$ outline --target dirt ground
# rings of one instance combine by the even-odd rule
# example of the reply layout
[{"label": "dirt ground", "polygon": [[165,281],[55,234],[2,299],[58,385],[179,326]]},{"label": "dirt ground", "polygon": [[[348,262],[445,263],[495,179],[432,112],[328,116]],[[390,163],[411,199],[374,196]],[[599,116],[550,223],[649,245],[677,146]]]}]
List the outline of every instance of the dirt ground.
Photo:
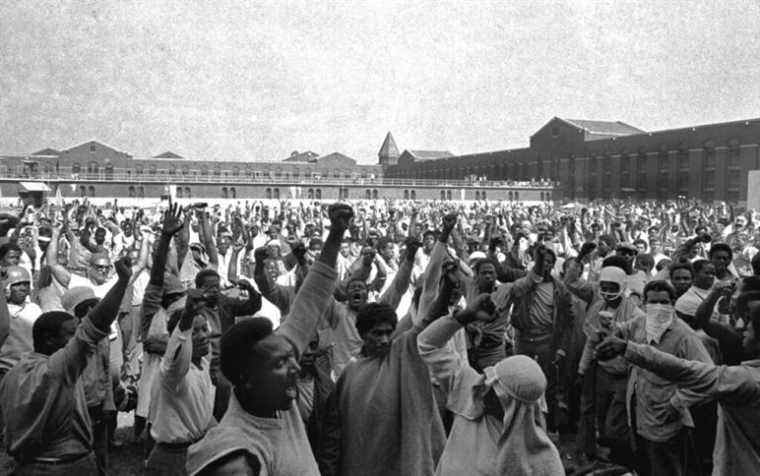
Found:
[{"label": "dirt ground", "polygon": [[[117,440],[121,442],[119,446],[113,449],[110,455],[110,476],[132,476],[141,475],[143,466],[142,445],[134,440],[132,425],[133,421],[132,414],[119,413],[118,426],[116,433]],[[562,455],[568,474],[572,474],[572,470],[575,466],[575,461],[568,456],[573,454],[574,446],[572,437],[563,437],[559,442],[558,446]],[[8,475],[12,470],[12,463],[0,455],[0,475]]]}]

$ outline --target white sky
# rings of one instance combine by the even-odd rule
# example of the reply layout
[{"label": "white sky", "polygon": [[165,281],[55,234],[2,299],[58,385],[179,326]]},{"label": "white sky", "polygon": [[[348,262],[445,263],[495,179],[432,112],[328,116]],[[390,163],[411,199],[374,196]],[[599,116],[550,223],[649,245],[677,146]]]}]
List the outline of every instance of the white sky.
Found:
[{"label": "white sky", "polygon": [[323,155],[337,150],[365,163],[373,163],[386,131],[392,131],[400,149],[447,149],[458,154],[525,146],[530,135],[554,116],[582,119],[620,120],[648,130],[760,117],[760,3],[756,0],[550,1],[438,2],[297,2],[156,1],[2,2],[0,6],[0,154],[27,153],[49,146],[64,149],[93,138],[141,158],[169,149],[195,159],[280,160],[294,150],[312,150]]}]

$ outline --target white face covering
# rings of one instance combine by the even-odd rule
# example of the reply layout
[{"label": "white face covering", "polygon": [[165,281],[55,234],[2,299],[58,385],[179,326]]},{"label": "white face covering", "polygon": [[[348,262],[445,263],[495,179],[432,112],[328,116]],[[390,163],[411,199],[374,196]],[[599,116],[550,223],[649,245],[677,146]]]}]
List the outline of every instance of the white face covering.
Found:
[{"label": "white face covering", "polygon": [[646,325],[647,343],[654,342],[659,344],[661,338],[666,329],[669,327],[673,319],[674,309],[672,305],[668,304],[646,304]]}]

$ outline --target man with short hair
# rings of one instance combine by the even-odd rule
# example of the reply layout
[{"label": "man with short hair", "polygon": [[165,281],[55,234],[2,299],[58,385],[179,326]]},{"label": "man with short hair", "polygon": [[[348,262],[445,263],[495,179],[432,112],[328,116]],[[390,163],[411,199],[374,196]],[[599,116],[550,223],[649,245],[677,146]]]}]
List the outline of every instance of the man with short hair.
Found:
[{"label": "man with short hair", "polygon": [[35,322],[33,328],[34,352],[28,354],[7,374],[0,385],[0,399],[3,403],[1,408],[6,424],[6,434],[9,452],[19,464],[15,474],[22,475],[45,474],[92,474],[96,472],[96,463],[92,453],[93,439],[81,375],[94,346],[108,335],[110,324],[117,316],[120,303],[129,281],[131,270],[124,259],[115,264],[118,277],[115,285],[77,327],[74,315],[59,311],[44,313]]},{"label": "man with short hair", "polygon": [[331,229],[319,258],[311,268],[293,303],[289,316],[274,333],[270,320],[263,318],[246,319],[232,326],[223,337],[221,344],[221,366],[223,374],[232,384],[233,390],[228,409],[217,426],[211,429],[201,441],[189,447],[187,469],[190,475],[225,475],[230,474],[319,476],[319,469],[311,451],[302,419],[295,401],[298,396],[298,358],[316,333],[318,324],[328,306],[335,287],[336,276],[335,265],[341,240],[353,216],[353,210],[347,205],[338,203],[332,205],[328,211]]},{"label": "man with short hair", "polygon": [[[622,356],[637,367],[646,370],[661,379],[669,380],[680,389],[689,389],[719,403],[719,417],[716,432],[717,437],[713,451],[713,474],[727,476],[742,476],[760,473],[760,383],[760,339],[756,331],[760,328],[760,307],[756,304],[752,308],[743,344],[748,359],[739,365],[721,366],[677,357],[648,345],[611,336],[597,347],[597,354],[601,359]],[[683,407],[682,390],[678,390],[666,404],[677,410]]]},{"label": "man with short hair", "polygon": [[[648,370],[634,367],[629,377],[626,397],[629,413],[629,424],[635,435],[640,456],[637,460],[640,465],[639,470],[641,474],[656,476],[677,476],[694,474],[700,464],[692,448],[688,444],[691,440],[684,422],[692,419],[687,411],[680,415],[669,410],[667,404],[676,391],[675,384],[663,380]],[[651,345],[657,349],[683,359],[712,363],[710,357],[700,339],[689,326],[676,316],[674,311],[675,291],[667,281],[650,281],[644,289],[645,316],[640,316],[625,323],[614,333],[620,338]]]}]

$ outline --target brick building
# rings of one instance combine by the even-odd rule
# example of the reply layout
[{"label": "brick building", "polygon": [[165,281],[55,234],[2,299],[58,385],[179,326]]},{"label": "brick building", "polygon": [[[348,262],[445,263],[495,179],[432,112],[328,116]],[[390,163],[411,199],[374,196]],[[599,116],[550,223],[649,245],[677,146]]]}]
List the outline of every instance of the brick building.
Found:
[{"label": "brick building", "polygon": [[680,195],[707,200],[723,200],[736,203],[746,201],[748,170],[760,169],[760,119],[754,119],[650,132],[646,132],[621,122],[574,120],[555,117],[530,137],[530,147],[422,160],[410,154],[406,160],[397,159],[395,164],[385,167],[385,177],[455,180],[472,176],[485,177],[489,180],[523,181],[544,178],[560,182],[555,197],[571,200],[578,199],[613,198],[667,199]]}]

